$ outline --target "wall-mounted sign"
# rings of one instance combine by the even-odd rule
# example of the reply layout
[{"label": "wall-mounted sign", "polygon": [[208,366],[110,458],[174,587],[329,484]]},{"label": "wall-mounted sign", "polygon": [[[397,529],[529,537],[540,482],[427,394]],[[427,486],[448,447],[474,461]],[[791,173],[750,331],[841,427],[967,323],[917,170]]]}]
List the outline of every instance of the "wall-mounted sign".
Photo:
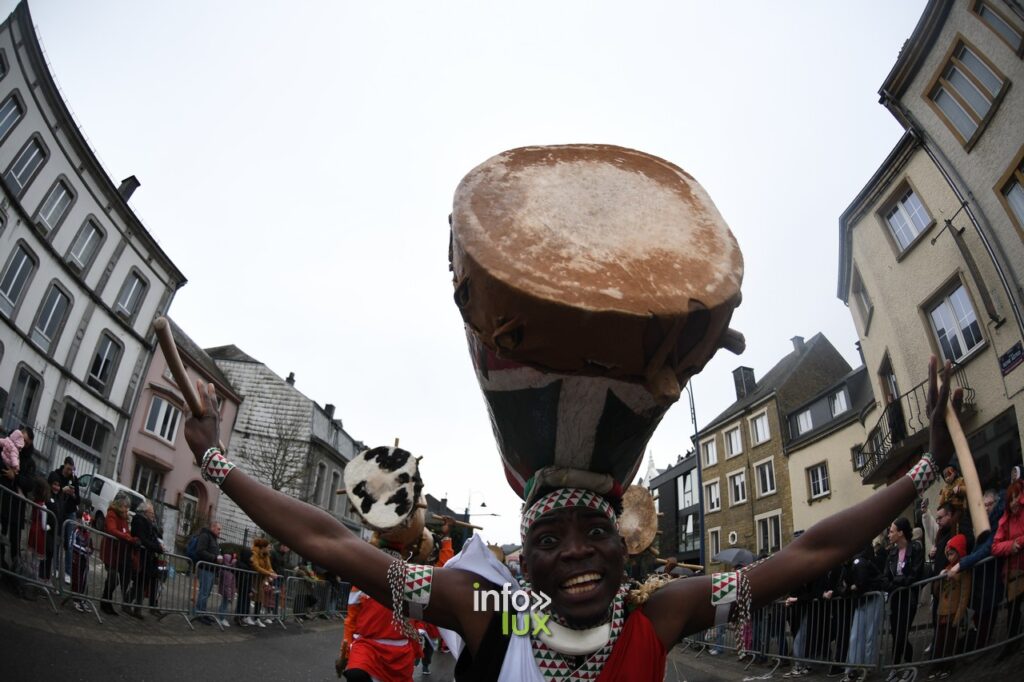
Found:
[{"label": "wall-mounted sign", "polygon": [[999,361],[1002,375],[1007,375],[1024,361],[1024,346],[1020,340],[1007,351],[999,357]]}]

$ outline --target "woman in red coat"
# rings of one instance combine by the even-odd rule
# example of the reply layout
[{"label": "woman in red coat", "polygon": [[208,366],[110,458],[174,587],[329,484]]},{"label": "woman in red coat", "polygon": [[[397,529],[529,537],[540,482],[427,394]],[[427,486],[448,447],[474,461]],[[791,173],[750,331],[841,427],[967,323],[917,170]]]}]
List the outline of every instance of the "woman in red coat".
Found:
[{"label": "woman in red coat", "polygon": [[[995,556],[1006,557],[1004,564],[1004,578],[1007,590],[1007,600],[1009,615],[1008,639],[1020,633],[1021,623],[1021,608],[1024,603],[1024,481],[1018,479],[1011,483],[1007,491],[1007,507],[999,522],[993,540],[991,553]],[[996,659],[1001,660],[1019,649],[1022,641],[1018,639],[1007,645]]]},{"label": "woman in red coat", "polygon": [[118,494],[112,501],[105,516],[105,532],[101,547],[101,558],[107,569],[107,573],[102,597],[101,610],[109,615],[117,615],[111,602],[115,588],[120,584],[122,592],[122,603],[129,584],[132,571],[131,560],[131,550],[138,540],[130,534],[128,517],[129,503],[126,495]]}]

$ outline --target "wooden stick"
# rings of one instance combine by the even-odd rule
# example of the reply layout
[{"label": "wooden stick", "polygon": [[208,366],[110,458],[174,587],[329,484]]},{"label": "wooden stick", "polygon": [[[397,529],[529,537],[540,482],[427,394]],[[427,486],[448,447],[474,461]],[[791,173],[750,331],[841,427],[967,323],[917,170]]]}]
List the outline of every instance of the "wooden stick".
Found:
[{"label": "wooden stick", "polygon": [[169,322],[163,317],[157,317],[153,322],[153,327],[156,332],[158,342],[174,379],[182,393],[185,401],[192,413],[198,418],[204,415],[204,405],[185,369],[175,344]]},{"label": "wooden stick", "polygon": [[[470,528],[478,530],[482,530],[484,529],[480,526],[468,523],[455,519],[448,519],[451,523],[461,527]],[[446,519],[445,517],[432,513],[433,520],[445,521]]]},{"label": "wooden stick", "polygon": [[346,489],[344,488],[340,488],[335,491],[335,494],[340,495],[346,494]]},{"label": "wooden stick", "polygon": [[397,448],[398,448],[399,444],[399,439],[397,436],[394,440],[394,447]]},{"label": "wooden stick", "polygon": [[[685,568],[692,570],[704,570],[704,566],[695,564],[683,563],[677,562],[676,565]],[[656,558],[656,562],[660,564],[667,564],[668,560],[660,558]]]},{"label": "wooden stick", "polygon": [[976,539],[980,540],[991,531],[988,516],[984,508],[982,492],[973,457],[961,425],[952,404],[952,396],[950,396],[945,415],[946,425],[954,444],[957,459],[966,488],[967,503]]}]

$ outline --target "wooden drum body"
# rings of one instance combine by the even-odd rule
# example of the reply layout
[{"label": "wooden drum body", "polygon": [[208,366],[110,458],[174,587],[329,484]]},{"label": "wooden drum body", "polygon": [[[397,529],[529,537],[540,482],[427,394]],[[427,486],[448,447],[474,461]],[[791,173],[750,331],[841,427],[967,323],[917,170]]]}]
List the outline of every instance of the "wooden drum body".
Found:
[{"label": "wooden drum body", "polygon": [[509,482],[521,496],[524,481],[542,466],[557,465],[608,473],[627,484],[636,474],[648,439],[689,378],[700,371],[720,346],[740,353],[743,336],[727,328],[733,311],[739,303],[743,264],[737,243],[706,192],[693,178],[669,162],[641,152],[603,144],[516,148],[489,159],[465,176],[455,194],[450,255],[457,304],[465,322],[476,372],[487,401]]}]

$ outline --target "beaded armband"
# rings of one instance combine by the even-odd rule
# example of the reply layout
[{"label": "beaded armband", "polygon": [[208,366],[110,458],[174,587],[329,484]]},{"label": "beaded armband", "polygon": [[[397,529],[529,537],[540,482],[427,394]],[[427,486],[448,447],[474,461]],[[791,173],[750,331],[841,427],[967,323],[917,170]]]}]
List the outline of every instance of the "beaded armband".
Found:
[{"label": "beaded armband", "polygon": [[918,496],[923,496],[929,487],[934,483],[937,478],[936,468],[933,457],[930,453],[926,453],[922,457],[910,470],[906,475],[910,478],[917,492]]},{"label": "beaded armband", "polygon": [[750,620],[752,597],[749,580],[743,571],[721,573],[713,573],[711,577],[711,602],[715,610],[715,625],[721,625],[732,619],[734,628],[741,629]]},{"label": "beaded armband", "polygon": [[398,558],[389,565],[386,576],[392,599],[393,625],[411,640],[419,637],[416,630],[402,614],[402,603],[408,603],[410,616],[415,619],[422,619],[424,610],[429,602],[432,585],[433,567],[420,565],[410,565]]},{"label": "beaded armband", "polygon": [[204,480],[211,482],[220,487],[229,473],[235,468],[234,464],[227,460],[218,448],[209,448],[203,455],[201,467],[201,475]]}]

